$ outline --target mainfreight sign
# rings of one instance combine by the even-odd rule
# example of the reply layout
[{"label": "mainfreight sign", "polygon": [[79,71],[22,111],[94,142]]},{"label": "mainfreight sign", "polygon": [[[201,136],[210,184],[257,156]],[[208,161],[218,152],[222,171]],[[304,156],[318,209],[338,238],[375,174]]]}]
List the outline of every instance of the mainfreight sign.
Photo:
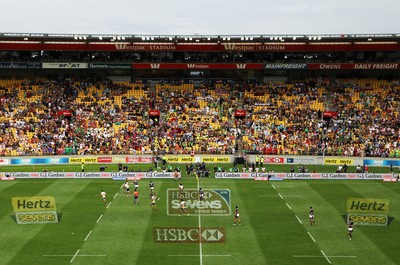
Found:
[{"label": "mainfreight sign", "polygon": [[177,228],[169,227],[154,227],[153,230],[153,237],[155,243],[213,243],[225,243],[226,239],[226,233],[225,228],[219,227],[208,228],[190,227]]},{"label": "mainfreight sign", "polygon": [[220,215],[231,215],[231,205],[230,190],[226,189],[212,189],[214,190],[206,189],[203,190],[205,199],[200,201],[198,191],[194,189],[188,189],[181,193],[176,189],[167,189],[167,215],[178,216],[180,213],[180,205],[182,198],[185,202],[186,206],[185,210],[190,214],[213,215],[213,216]]},{"label": "mainfreight sign", "polygon": [[348,198],[347,201],[347,218],[348,222],[352,221],[356,225],[386,226],[388,225],[389,213],[389,208],[390,204],[389,200],[385,199],[361,198]]}]

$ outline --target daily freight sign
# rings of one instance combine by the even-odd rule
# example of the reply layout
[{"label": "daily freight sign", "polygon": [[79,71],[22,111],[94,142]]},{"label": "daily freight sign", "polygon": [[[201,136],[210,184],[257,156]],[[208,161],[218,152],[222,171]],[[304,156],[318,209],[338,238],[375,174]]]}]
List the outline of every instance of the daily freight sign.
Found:
[{"label": "daily freight sign", "polygon": [[356,225],[386,226],[388,225],[389,213],[389,209],[390,201],[385,199],[359,198],[348,198],[347,201],[347,218],[348,222],[351,221]]},{"label": "daily freight sign", "polygon": [[18,224],[35,224],[54,223],[58,223],[58,215],[56,209],[56,203],[54,197],[48,196],[39,196],[35,197],[12,197],[12,204],[14,211],[16,220]]}]

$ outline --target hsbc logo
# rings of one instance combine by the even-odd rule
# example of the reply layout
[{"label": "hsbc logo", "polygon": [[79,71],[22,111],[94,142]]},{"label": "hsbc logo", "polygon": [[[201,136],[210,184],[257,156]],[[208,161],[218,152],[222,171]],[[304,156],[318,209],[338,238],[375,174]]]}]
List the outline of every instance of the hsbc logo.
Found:
[{"label": "hsbc logo", "polygon": [[236,45],[234,44],[223,44],[223,45],[226,51],[227,50],[234,50]]},{"label": "hsbc logo", "polygon": [[236,68],[239,69],[246,69],[246,64],[236,64]]},{"label": "hsbc logo", "polygon": [[160,68],[160,64],[150,64],[151,69],[159,69]]},{"label": "hsbc logo", "polygon": [[160,228],[153,228],[153,237],[155,243],[200,243],[225,243],[226,239],[226,233],[225,228],[220,227],[218,228],[197,228],[199,227],[191,228],[168,228],[162,227]]},{"label": "hsbc logo", "polygon": [[265,157],[265,162],[268,163],[278,163],[276,164],[284,163],[284,158],[276,157],[267,157],[266,159]]}]

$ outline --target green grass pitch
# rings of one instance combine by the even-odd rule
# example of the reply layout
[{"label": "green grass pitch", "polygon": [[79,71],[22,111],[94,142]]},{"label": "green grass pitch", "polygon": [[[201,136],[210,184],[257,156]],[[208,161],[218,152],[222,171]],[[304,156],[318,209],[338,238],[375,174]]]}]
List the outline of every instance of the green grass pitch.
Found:
[{"label": "green grass pitch", "polygon": [[[235,263],[244,265],[269,264],[400,264],[399,240],[400,230],[400,187],[398,183],[353,180],[339,181],[321,180],[299,181],[259,181],[206,178],[197,182],[195,178],[184,176],[182,182],[186,189],[197,189],[198,185],[204,189],[230,189],[232,214],[228,216],[211,216],[192,214],[188,216],[167,216],[167,189],[178,189],[178,183],[168,179],[155,179],[155,189],[160,198],[157,202],[158,211],[149,208],[149,179],[139,180],[140,205],[133,205],[133,197],[124,195],[120,189],[122,182],[105,179],[29,179],[0,182],[0,265],[41,264],[80,264],[84,265],[99,264],[140,264],[197,264],[211,265]],[[356,226],[352,241],[348,240],[345,221],[346,201],[349,197],[381,198],[390,200],[390,224],[386,227]],[[20,196],[54,196],[57,204],[57,210],[61,218],[58,224],[17,225],[13,217],[11,198]],[[197,228],[199,224],[203,228],[224,228],[226,233],[225,243],[154,243],[153,229],[157,227],[184,228]],[[235,205],[239,207],[242,226],[233,226],[233,213]],[[316,224],[311,227],[308,217],[309,206],[314,207]],[[103,188],[107,193],[108,206],[101,203],[100,192]]]}]

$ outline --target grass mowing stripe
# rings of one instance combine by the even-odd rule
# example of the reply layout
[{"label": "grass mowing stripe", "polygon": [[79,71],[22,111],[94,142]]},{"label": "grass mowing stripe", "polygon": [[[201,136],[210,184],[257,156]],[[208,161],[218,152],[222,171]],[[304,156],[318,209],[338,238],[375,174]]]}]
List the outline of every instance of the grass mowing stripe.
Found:
[{"label": "grass mowing stripe", "polygon": [[[306,183],[311,189],[309,192],[310,199],[314,199],[313,207],[316,211],[316,218],[317,225],[312,228],[315,232],[313,234],[318,236],[318,244],[332,255],[351,255],[355,253],[360,253],[357,260],[358,264],[398,264],[392,257],[399,257],[398,252],[389,251],[392,248],[396,248],[397,242],[393,244],[393,240],[386,241],[382,246],[377,243],[375,238],[371,238],[367,235],[372,231],[376,231],[379,239],[381,237],[387,239],[392,237],[384,227],[379,227],[357,226],[353,235],[353,240],[349,242],[346,231],[346,204],[347,198],[362,198],[366,197],[360,187],[362,186],[367,189],[371,189],[376,194],[376,190],[382,182],[367,181],[370,184],[358,185],[352,187],[351,183],[360,183],[357,181],[347,181],[330,181],[330,185],[323,181],[312,181]],[[398,234],[397,226],[392,232]],[[343,231],[339,235],[337,231]],[[386,252],[383,248],[389,248]]]},{"label": "grass mowing stripe", "polygon": [[[88,229],[88,223],[81,220],[90,220],[89,216],[93,213],[93,209],[86,209],[85,204],[90,200],[91,205],[93,202],[93,196],[87,194],[89,187],[93,180],[81,180],[83,179],[73,180],[55,179],[38,181],[52,184],[37,194],[31,194],[38,196],[53,196],[56,200],[60,223],[56,224],[15,225],[15,228],[9,233],[2,233],[0,236],[2,242],[9,234],[13,237],[12,241],[19,244],[24,243],[18,247],[11,248],[19,251],[10,257],[9,250],[6,255],[1,255],[1,264],[19,264],[23,261],[29,260],[31,264],[45,264],[49,262],[42,254],[58,254],[57,252],[53,253],[48,253],[49,249],[59,249],[55,246],[65,241],[69,243],[62,247],[62,254],[75,252],[81,245],[84,237],[90,229]],[[34,191],[35,186],[29,185],[28,191]],[[4,262],[4,257],[8,258]],[[10,246],[5,247],[7,250]],[[79,207],[75,207],[78,203]],[[63,241],[59,240],[63,237]]]}]

